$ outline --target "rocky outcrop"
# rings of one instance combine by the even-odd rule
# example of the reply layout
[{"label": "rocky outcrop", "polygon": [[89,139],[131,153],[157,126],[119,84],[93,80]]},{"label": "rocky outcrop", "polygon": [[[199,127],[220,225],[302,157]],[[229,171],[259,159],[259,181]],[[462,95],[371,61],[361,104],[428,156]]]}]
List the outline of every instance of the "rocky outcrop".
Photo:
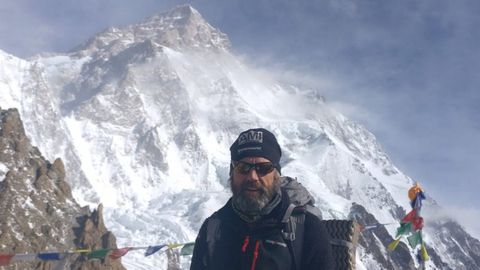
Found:
[{"label": "rocky outcrop", "polygon": [[[103,221],[103,206],[99,205],[98,209],[93,211],[92,213],[77,217],[77,221],[80,225],[74,228],[74,232],[76,237],[74,241],[77,247],[95,250],[105,248],[116,248],[116,237],[109,231],[106,228]],[[104,261],[96,260],[89,260],[84,256],[77,259],[72,265],[72,269],[84,270],[95,269],[121,270],[125,268],[117,261],[111,260],[108,256]],[[84,208],[85,212],[89,210]]]},{"label": "rocky outcrop", "polygon": [[[436,232],[435,237],[439,238],[445,244],[442,246],[443,252],[448,259],[454,262],[453,269],[480,269],[480,241],[474,238],[470,235],[454,220],[447,218],[443,220],[438,220],[428,223],[432,230]],[[435,260],[441,260],[436,256],[430,256]],[[429,249],[428,252],[432,252]]]},{"label": "rocky outcrop", "polygon": [[[102,205],[91,213],[88,207],[82,207],[73,199],[69,184],[65,181],[66,173],[62,159],[56,159],[52,164],[43,157],[37,148],[32,146],[25,134],[22,122],[16,109],[0,110],[0,164],[4,171],[4,176],[0,181],[0,253],[33,253],[53,251],[67,251],[82,248],[98,249],[103,248],[116,248],[115,236],[104,227],[102,212]],[[119,261],[86,260],[82,255],[71,256],[65,261],[66,269],[124,269]],[[7,270],[14,269],[52,269],[53,263],[40,261],[26,262],[19,261],[1,269]]]}]

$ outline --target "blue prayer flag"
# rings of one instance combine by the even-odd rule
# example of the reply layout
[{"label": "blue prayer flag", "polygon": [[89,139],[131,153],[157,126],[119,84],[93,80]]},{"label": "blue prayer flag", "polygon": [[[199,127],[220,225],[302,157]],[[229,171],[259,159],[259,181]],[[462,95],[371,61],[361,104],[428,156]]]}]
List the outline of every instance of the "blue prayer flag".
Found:
[{"label": "blue prayer flag", "polygon": [[38,256],[38,258],[45,261],[48,260],[60,260],[62,259],[60,255],[62,254],[58,253],[39,253]]},{"label": "blue prayer flag", "polygon": [[415,198],[410,202],[412,208],[415,209],[420,210],[422,206],[422,200],[426,199],[426,198],[425,194],[421,191],[417,193]]},{"label": "blue prayer flag", "polygon": [[167,245],[159,245],[157,246],[149,246],[146,251],[145,254],[145,256],[149,256],[155,253]]}]

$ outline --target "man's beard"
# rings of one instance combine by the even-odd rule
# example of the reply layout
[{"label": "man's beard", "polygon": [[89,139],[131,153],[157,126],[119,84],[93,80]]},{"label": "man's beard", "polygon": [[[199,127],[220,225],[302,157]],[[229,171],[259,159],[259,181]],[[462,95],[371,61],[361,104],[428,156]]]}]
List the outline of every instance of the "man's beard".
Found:
[{"label": "man's beard", "polygon": [[[264,186],[257,181],[257,182],[244,181],[240,186],[234,186],[232,180],[230,180],[231,189],[233,194],[232,198],[234,204],[239,210],[245,214],[253,216],[259,215],[262,211],[270,202],[274,197],[280,190],[280,182],[277,177],[270,188]],[[254,188],[258,190],[256,195],[250,195],[245,191],[249,188]]]}]

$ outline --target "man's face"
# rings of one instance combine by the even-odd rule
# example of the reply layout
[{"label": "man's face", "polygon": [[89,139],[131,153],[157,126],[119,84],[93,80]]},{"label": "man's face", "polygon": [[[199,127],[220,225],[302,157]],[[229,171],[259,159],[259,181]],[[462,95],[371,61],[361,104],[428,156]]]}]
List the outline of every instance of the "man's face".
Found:
[{"label": "man's face", "polygon": [[269,170],[270,166],[273,166],[268,159],[261,157],[247,157],[235,163],[231,180],[231,187],[235,203],[244,213],[254,215],[259,213],[272,199],[280,187],[279,180],[276,176],[275,170]]}]

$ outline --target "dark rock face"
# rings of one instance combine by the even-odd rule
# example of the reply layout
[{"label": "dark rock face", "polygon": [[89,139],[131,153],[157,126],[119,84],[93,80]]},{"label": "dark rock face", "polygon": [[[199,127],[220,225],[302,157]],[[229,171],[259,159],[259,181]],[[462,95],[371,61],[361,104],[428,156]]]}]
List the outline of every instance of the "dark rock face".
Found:
[{"label": "dark rock face", "polygon": [[449,257],[454,258],[455,264],[454,269],[480,269],[480,241],[471,236],[456,222],[452,220],[446,219],[447,220],[432,222],[428,224],[437,232],[436,237],[440,238],[445,245],[444,246],[445,251],[444,254],[448,254]]},{"label": "dark rock face", "polygon": [[[62,252],[82,248],[98,249],[103,248],[116,248],[115,237],[104,227],[101,204],[92,214],[87,207],[81,208],[73,199],[69,185],[65,180],[65,169],[62,160],[58,159],[51,163],[44,158],[36,147],[32,146],[25,134],[23,125],[16,109],[5,110],[0,110],[0,166],[5,172],[0,175],[0,253],[32,253],[54,251]],[[66,264],[66,269],[124,269],[119,260],[115,261],[86,260],[83,255],[70,256]],[[54,263],[50,262],[33,261],[35,262],[17,262],[1,269],[51,269]]]},{"label": "dark rock face", "polygon": [[[77,221],[79,226],[74,228],[75,235],[76,237],[74,241],[76,246],[93,250],[105,248],[116,248],[116,239],[114,235],[106,229],[103,220],[103,206],[99,205],[98,209],[93,211],[92,213],[77,217]],[[85,256],[80,256],[72,265],[71,269],[87,270],[92,269],[104,269],[121,270],[125,269],[120,263],[119,261],[112,260],[107,257],[104,261],[94,260],[86,260]],[[89,210],[85,208],[81,209],[89,212]]]}]

